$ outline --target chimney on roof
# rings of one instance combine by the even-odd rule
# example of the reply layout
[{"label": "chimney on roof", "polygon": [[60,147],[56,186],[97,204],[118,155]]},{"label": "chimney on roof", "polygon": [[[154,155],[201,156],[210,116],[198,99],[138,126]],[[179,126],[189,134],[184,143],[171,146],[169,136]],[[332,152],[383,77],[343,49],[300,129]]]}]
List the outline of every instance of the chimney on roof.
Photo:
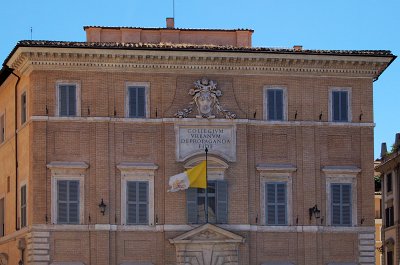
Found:
[{"label": "chimney on roof", "polygon": [[302,45],[294,45],[293,47],[294,51],[298,51],[296,52],[302,51],[302,47],[303,49]]},{"label": "chimney on roof", "polygon": [[400,149],[400,133],[396,133],[395,138],[394,148],[396,151]]},{"label": "chimney on roof", "polygon": [[381,146],[381,158],[385,157],[387,154],[387,147],[386,143],[382,143]]},{"label": "chimney on roof", "polygon": [[166,18],[166,28],[174,28],[174,18]]}]

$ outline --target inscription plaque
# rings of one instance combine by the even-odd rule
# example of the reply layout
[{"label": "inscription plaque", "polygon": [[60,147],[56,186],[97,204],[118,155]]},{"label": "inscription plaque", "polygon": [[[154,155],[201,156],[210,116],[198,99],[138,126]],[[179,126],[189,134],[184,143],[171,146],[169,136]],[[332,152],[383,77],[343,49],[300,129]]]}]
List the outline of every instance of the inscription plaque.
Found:
[{"label": "inscription plaque", "polygon": [[223,125],[219,126],[207,126],[195,125],[191,126],[187,125],[176,125],[175,129],[176,133],[176,153],[178,161],[183,161],[189,157],[198,154],[205,154],[205,148],[207,147],[209,151],[209,154],[219,155],[229,161],[236,161],[236,127],[232,125],[227,126]]}]

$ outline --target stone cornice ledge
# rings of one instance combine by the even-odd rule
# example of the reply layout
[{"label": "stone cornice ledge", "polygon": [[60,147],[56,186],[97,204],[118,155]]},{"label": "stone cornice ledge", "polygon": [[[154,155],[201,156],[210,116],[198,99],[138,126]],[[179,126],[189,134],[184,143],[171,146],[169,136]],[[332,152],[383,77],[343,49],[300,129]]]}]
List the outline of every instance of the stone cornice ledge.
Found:
[{"label": "stone cornice ledge", "polygon": [[295,172],[297,169],[298,168],[290,164],[259,164],[255,167],[258,171],[271,172],[280,172],[284,173],[291,172]]},{"label": "stone cornice ledge", "polygon": [[118,163],[117,168],[121,171],[125,171],[144,170],[157,170],[159,166],[153,163],[139,163],[127,162],[123,162],[119,164]]},{"label": "stone cornice ledge", "polygon": [[54,161],[47,164],[47,168],[52,169],[85,169],[89,168],[89,165],[87,163],[83,162],[70,162],[58,161]]},{"label": "stone cornice ledge", "polygon": [[31,116],[30,121],[38,122],[42,121],[57,122],[104,122],[146,124],[168,124],[170,123],[180,125],[225,125],[246,124],[256,126],[328,126],[332,126],[349,128],[356,127],[375,127],[375,123],[358,123],[352,122],[346,123],[311,121],[292,121],[274,122],[263,120],[237,119],[209,119],[187,118],[122,118],[100,117],[73,117],[41,116]]},{"label": "stone cornice ledge", "polygon": [[322,171],[327,174],[339,174],[343,173],[348,174],[356,174],[362,171],[361,170],[361,169],[355,166],[326,166],[322,168]]},{"label": "stone cornice ledge", "polygon": [[[313,55],[300,54],[259,53],[225,52],[216,51],[212,52],[192,51],[188,56],[188,51],[132,50],[92,49],[37,47],[19,47],[8,63],[12,68],[24,71],[28,68],[46,69],[63,68],[77,68],[86,69],[90,67],[107,70],[113,69],[117,71],[142,68],[147,71],[151,68],[176,71],[176,69],[203,70],[216,70],[239,71],[243,74],[249,71],[270,72],[280,72],[284,73],[291,72],[307,75],[317,73],[322,73],[336,76],[351,75],[373,78],[383,71],[390,60],[391,56],[376,57],[372,56],[336,55],[317,54]],[[213,64],[208,63],[212,60]]]}]

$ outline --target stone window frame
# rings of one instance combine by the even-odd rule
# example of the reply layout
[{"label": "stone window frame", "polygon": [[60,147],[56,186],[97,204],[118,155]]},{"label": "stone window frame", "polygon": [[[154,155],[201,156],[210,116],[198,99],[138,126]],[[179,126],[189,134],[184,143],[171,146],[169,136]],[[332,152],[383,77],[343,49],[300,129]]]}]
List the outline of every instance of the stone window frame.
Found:
[{"label": "stone window frame", "polygon": [[47,165],[47,167],[51,172],[51,224],[58,224],[57,220],[58,214],[58,210],[57,201],[58,197],[57,190],[57,181],[62,180],[75,180],[79,181],[79,220],[78,224],[61,224],[64,225],[75,225],[84,224],[85,218],[84,219],[85,203],[84,199],[85,189],[85,178],[87,175],[86,169],[87,170],[89,166],[84,162],[52,162]]},{"label": "stone window frame", "polygon": [[[130,82],[125,82],[125,101],[124,105],[125,109],[124,114],[125,114],[125,118],[136,119],[146,119],[150,118],[150,82],[134,82],[128,81]],[[129,87],[144,87],[145,89],[145,117],[137,117],[137,118],[129,116]]]},{"label": "stone window frame", "polygon": [[[19,211],[20,217],[19,224],[20,228],[21,228],[28,227],[28,192],[28,180],[26,179],[19,183],[19,194],[20,192],[19,201]],[[26,215],[25,226],[23,227],[22,224],[22,207],[21,209],[22,203],[21,205],[22,196],[21,198],[22,192],[22,187],[25,186],[26,188],[26,203],[25,207]]]},{"label": "stone window frame", "polygon": [[[324,172],[326,181],[326,226],[339,227],[354,227],[358,226],[357,217],[357,209],[358,211],[357,202],[357,176],[361,171],[361,169],[357,167],[333,166],[326,166],[321,170]],[[350,226],[342,226],[332,225],[332,206],[331,185],[334,184],[351,184],[351,197],[352,195],[351,211],[352,217]]]},{"label": "stone window frame", "polygon": [[[342,123],[351,123],[352,121],[352,107],[351,109],[352,103],[352,88],[350,87],[330,87],[329,90],[328,109],[328,118],[329,122]],[[347,107],[348,113],[347,121],[334,121],[333,118],[333,92],[342,92],[340,91],[344,91],[348,92],[348,98]]]},{"label": "stone window frame", "polygon": [[[259,164],[255,167],[259,173],[260,177],[260,215],[260,225],[265,226],[273,226],[275,227],[280,226],[284,227],[293,225],[293,175],[297,168],[292,165],[282,164],[277,165],[273,164]],[[272,225],[266,224],[266,220],[265,189],[265,185],[268,183],[275,183],[278,182],[284,182],[286,185],[286,198],[287,202],[286,215],[287,219],[285,225]]]},{"label": "stone window frame", "polygon": [[[288,90],[286,86],[282,85],[265,85],[263,88],[263,108],[264,106],[263,114],[263,118],[265,121],[272,122],[281,122],[288,121]],[[268,120],[268,106],[267,93],[269,89],[279,89],[283,91],[283,119],[281,120]]]},{"label": "stone window frame", "polygon": [[[55,116],[60,117],[67,117],[65,118],[72,117],[81,117],[81,82],[77,80],[60,80],[56,81],[56,100],[55,105],[56,107],[55,112]],[[59,103],[60,97],[60,86],[62,85],[75,85],[76,89],[76,115],[74,116],[60,116],[60,107]]]},{"label": "stone window frame", "polygon": [[[154,207],[155,203],[154,180],[155,176],[155,172],[158,168],[157,164],[151,163],[135,163],[123,162],[116,166],[121,171],[121,202],[120,206],[121,218],[121,225],[140,227],[155,226],[155,211]],[[131,224],[127,224],[126,216],[127,212],[126,200],[127,192],[127,181],[141,181],[148,182],[148,223],[147,225],[137,224],[139,225]]]}]

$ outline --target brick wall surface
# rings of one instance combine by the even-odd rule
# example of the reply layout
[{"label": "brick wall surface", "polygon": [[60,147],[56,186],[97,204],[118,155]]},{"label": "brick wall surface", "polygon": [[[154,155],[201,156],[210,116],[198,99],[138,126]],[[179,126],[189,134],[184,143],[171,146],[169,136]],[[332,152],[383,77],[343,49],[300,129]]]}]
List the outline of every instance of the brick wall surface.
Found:
[{"label": "brick wall surface", "polygon": [[[175,111],[186,107],[192,98],[187,94],[194,82],[204,76],[217,82],[223,93],[220,102],[225,108],[236,113],[239,119],[255,120],[261,123],[237,123],[236,162],[228,162],[229,167],[225,173],[229,191],[228,225],[260,225],[260,176],[255,166],[261,163],[294,165],[297,170],[293,174],[293,224],[300,226],[324,227],[327,222],[309,218],[308,209],[317,204],[323,217],[326,213],[325,176],[321,169],[326,166],[354,166],[362,169],[357,176],[357,226],[373,226],[373,184],[372,180],[373,138],[373,127],[328,125],[328,92],[330,87],[352,87],[352,119],[354,123],[372,122],[372,80],[365,78],[344,78],[301,76],[234,76],[212,72],[196,73],[156,73],[108,72],[59,70],[34,70],[21,86],[28,89],[29,117],[49,116],[50,120],[30,120],[25,129],[21,127],[19,140],[20,180],[27,179],[29,184],[28,221],[30,228],[46,230],[51,224],[51,172],[45,166],[53,161],[84,162],[89,165],[84,177],[84,225],[49,229],[50,261],[79,261],[85,264],[120,264],[126,261],[151,262],[155,264],[175,264],[175,249],[168,240],[180,235],[183,231],[122,231],[95,229],[94,224],[121,225],[121,173],[116,166],[122,162],[151,163],[158,165],[154,179],[155,196],[154,213],[159,225],[186,225],[185,192],[167,193],[168,177],[184,171],[183,162],[176,162],[174,122],[110,120],[91,120],[85,118],[100,117],[124,118],[125,82],[150,82],[150,119],[173,118]],[[239,248],[240,264],[260,264],[267,261],[288,261],[301,265],[321,265],[330,262],[358,262],[358,229],[332,233],[327,230],[295,231],[284,232],[264,231],[243,231],[238,233],[247,239]],[[275,85],[286,87],[288,92],[288,120],[319,122],[319,116],[322,112],[321,124],[263,124],[263,87]],[[56,102],[56,82],[61,80],[78,82],[81,87],[81,111],[83,119],[54,119]],[[6,193],[7,176],[14,180],[12,132],[7,130],[7,140],[0,148],[0,195],[6,194],[7,215],[6,220],[6,234],[14,232],[15,217],[14,208],[15,192]],[[14,87],[12,83],[0,89],[0,107],[12,114],[13,108],[12,95]],[[9,253],[15,261],[15,241],[5,242],[0,240],[0,251]],[[98,205],[102,198],[107,205],[105,216],[100,213]],[[7,128],[13,128],[12,119],[7,119]],[[16,187],[11,180],[11,191]],[[362,112],[362,122],[358,118]]]}]

